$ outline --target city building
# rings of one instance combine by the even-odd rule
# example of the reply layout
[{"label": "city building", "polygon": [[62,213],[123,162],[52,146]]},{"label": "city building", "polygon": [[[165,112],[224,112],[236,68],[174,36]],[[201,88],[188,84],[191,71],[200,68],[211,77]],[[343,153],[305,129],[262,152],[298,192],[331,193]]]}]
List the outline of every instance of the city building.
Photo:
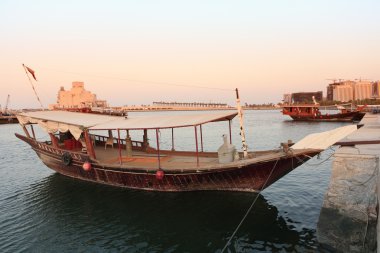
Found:
[{"label": "city building", "polygon": [[380,81],[376,81],[378,82],[373,82],[372,85],[371,94],[372,98],[377,99],[379,99],[380,97],[380,89],[379,84],[380,86]]},{"label": "city building", "polygon": [[354,92],[353,87],[351,84],[343,84],[341,85],[335,86],[333,89],[333,99],[334,101],[347,102],[353,100],[354,96]]},{"label": "city building", "polygon": [[354,99],[357,100],[362,100],[372,98],[372,84],[371,82],[361,81],[360,82],[356,82],[354,86]]},{"label": "city building", "polygon": [[345,81],[341,81],[332,83],[327,86],[327,95],[326,99],[329,101],[335,101],[346,102],[354,100],[375,99],[380,97],[379,81],[374,82],[366,81],[358,80],[360,81],[352,81],[349,80]]},{"label": "city building", "polygon": [[101,107],[107,107],[107,102],[104,100],[98,100],[96,94],[94,94],[89,91],[85,90],[84,86],[84,82],[74,81],[76,82],[72,82],[72,88],[66,91],[62,86],[58,92],[57,100],[57,104],[53,104],[49,105],[49,109],[70,108],[78,108]]},{"label": "city building", "polygon": [[313,97],[317,102],[321,102],[323,98],[323,94],[322,91],[319,91],[315,92],[303,92],[293,93],[291,94],[293,103],[313,103]]}]

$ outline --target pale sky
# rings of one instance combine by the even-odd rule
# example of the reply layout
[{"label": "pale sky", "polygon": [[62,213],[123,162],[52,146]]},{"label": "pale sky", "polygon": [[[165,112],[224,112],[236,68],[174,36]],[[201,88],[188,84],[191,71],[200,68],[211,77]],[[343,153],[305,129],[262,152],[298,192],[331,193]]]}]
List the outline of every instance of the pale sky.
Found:
[{"label": "pale sky", "polygon": [[[224,102],[232,105],[234,100],[234,88],[239,88],[242,102],[253,103],[280,102],[283,93],[322,90],[325,97],[329,78],[353,79],[358,78],[380,80],[380,1],[362,0],[358,1],[318,0],[314,1],[298,0],[259,1],[219,0],[163,1],[157,0],[121,1],[67,1],[32,1],[0,0],[0,69],[1,77],[0,105],[4,104],[7,94],[11,95],[11,108],[39,107],[21,64],[23,63],[35,70],[38,81],[36,87],[44,105],[55,103],[59,87],[71,88],[71,81],[83,81],[87,89],[97,94],[99,99],[105,99],[112,105],[150,104],[154,101],[213,102]],[[227,89],[232,91],[204,89],[165,85],[159,83],[202,86]]]}]

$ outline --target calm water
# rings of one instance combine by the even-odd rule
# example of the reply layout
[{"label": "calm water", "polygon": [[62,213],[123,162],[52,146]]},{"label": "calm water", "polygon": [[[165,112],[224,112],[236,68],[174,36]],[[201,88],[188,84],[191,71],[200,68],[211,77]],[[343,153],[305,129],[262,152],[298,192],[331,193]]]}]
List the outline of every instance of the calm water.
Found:
[{"label": "calm water", "polygon": [[[0,125],[0,252],[220,252],[256,195],[251,193],[215,192],[165,193],[146,192],[116,188],[70,179],[55,173],[42,164],[31,148],[16,138],[13,133],[22,131],[19,125]],[[317,166],[312,166],[329,157],[332,151],[328,150],[322,153],[320,161],[315,158],[292,172],[265,190],[259,197],[257,202],[228,249],[229,252],[317,252],[316,227],[324,193],[329,183],[331,160]],[[277,111],[246,111],[246,132],[249,148],[256,150],[277,148],[280,142],[290,139],[296,141],[309,133],[328,130],[344,125],[343,123],[302,123],[290,121]],[[204,150],[215,150],[222,142],[221,134],[228,133],[228,122],[210,124],[203,127]],[[175,146],[177,150],[195,148],[193,129],[175,130],[176,141]],[[171,141],[169,131],[161,131],[161,146],[170,147]],[[233,143],[240,148],[237,120],[233,124]],[[46,133],[37,132],[41,139],[46,138]],[[136,139],[141,138],[141,133],[132,133]],[[163,112],[159,114],[173,114],[182,112]],[[152,132],[151,143],[156,142]],[[138,116],[143,113],[129,113]]]}]

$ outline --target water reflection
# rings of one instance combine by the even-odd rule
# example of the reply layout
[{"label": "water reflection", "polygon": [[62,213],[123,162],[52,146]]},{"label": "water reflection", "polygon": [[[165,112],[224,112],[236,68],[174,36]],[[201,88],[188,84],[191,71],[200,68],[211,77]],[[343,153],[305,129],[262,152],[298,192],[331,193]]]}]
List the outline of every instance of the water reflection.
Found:
[{"label": "water reflection", "polygon": [[[34,225],[29,224],[29,230],[26,234],[25,241],[31,240],[35,243],[25,246],[24,250],[41,251],[49,249],[56,251],[99,251],[97,250],[136,252],[217,252],[222,248],[256,195],[247,193],[209,192],[172,193],[164,193],[137,191],[117,188],[95,184],[67,178],[58,174],[53,174],[31,188],[26,197],[37,204],[28,203],[28,207],[24,212],[33,212],[32,217]],[[293,251],[299,249],[311,249],[313,246],[314,230],[307,230],[297,231],[293,225],[293,221],[279,215],[277,208],[269,203],[264,197],[260,195],[252,211],[241,228],[229,249],[233,252],[238,252],[256,250],[263,252],[270,252],[278,250]]]}]

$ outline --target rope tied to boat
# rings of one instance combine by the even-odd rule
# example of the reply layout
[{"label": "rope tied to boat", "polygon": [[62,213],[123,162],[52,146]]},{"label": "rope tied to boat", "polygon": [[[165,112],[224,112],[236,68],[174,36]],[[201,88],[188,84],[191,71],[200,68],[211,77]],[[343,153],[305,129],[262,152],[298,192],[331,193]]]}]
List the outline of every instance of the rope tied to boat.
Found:
[{"label": "rope tied to boat", "polygon": [[275,168],[277,165],[277,164],[280,159],[281,158],[278,158],[275,163],[271,171],[263,185],[257,194],[250,206],[241,220],[236,228],[227,242],[223,248],[221,252],[222,253],[225,251],[230,244],[231,241],[234,237],[241,226],[252,209],[257,200],[260,195],[260,194],[264,189]]},{"label": "rope tied to boat", "polygon": [[[301,165],[312,166],[319,166],[326,162],[326,161],[330,160],[330,158],[334,155],[334,151],[330,145],[329,149],[332,151],[333,151],[327,158],[322,161],[318,163],[313,164],[309,163],[307,162],[309,161],[304,161],[297,156],[293,156],[301,163],[303,164]],[[293,151],[294,150],[290,148],[289,151],[290,153],[294,154]],[[309,159],[313,158],[305,154],[302,154],[305,156],[309,158]],[[320,154],[319,153],[318,156],[318,160],[320,156]]]},{"label": "rope tied to boat", "polygon": [[[260,194],[263,190],[268,182],[268,181],[272,174],[280,158],[278,158],[275,163],[271,171],[263,185],[259,192],[257,194],[255,198],[236,228],[227,242],[221,252],[221,253],[225,252],[225,251],[230,244],[232,240],[241,226],[252,209],[258,198]],[[309,164],[305,163],[308,162],[301,159],[296,155],[294,153],[292,148],[289,148],[286,153],[292,156],[298,160],[302,165],[305,164],[311,166],[318,166],[322,164],[327,161],[333,156],[334,152],[331,155],[321,162],[316,164]],[[328,148],[334,151],[331,146]],[[311,158],[313,158],[307,155],[305,155],[306,157]],[[294,166],[292,162],[292,169],[294,169]],[[284,149],[280,149],[281,152]]]}]

